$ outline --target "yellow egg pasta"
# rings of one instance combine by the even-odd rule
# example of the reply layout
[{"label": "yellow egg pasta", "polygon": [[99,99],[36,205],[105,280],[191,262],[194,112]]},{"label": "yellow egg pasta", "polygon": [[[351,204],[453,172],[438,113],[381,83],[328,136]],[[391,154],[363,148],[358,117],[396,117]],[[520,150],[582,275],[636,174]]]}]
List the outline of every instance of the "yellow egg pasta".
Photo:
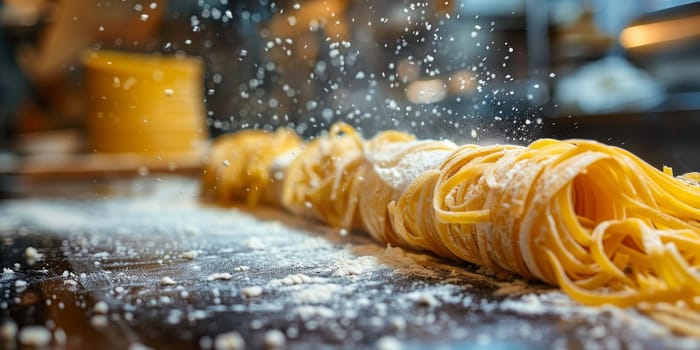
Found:
[{"label": "yellow egg pasta", "polygon": [[280,199],[278,193],[288,164],[295,154],[301,151],[302,139],[289,129],[280,129],[273,133],[256,130],[247,130],[232,134],[224,135],[216,139],[206,160],[202,178],[201,193],[203,198],[222,204],[230,203],[243,200],[249,205],[255,205],[261,203],[279,205]]},{"label": "yellow egg pasta", "polygon": [[[416,250],[429,251],[444,257],[476,264],[491,272],[505,271],[558,286],[575,300],[586,305],[612,305],[637,308],[676,332],[700,337],[700,174],[692,173],[674,177],[670,167],[658,170],[626,150],[587,140],[538,140],[525,147],[508,145],[479,146],[469,145],[458,146],[449,141],[417,140],[412,135],[395,131],[385,131],[366,141],[348,124],[334,124],[329,132],[304,145],[288,131],[269,133],[246,131],[222,137],[214,143],[202,182],[202,194],[220,201],[245,200],[252,205],[258,202],[278,205],[294,213],[316,219],[338,228],[363,230],[379,241]],[[290,149],[295,151],[292,162],[281,162],[275,159],[289,155]],[[284,179],[275,183],[273,174],[280,172]]]}]

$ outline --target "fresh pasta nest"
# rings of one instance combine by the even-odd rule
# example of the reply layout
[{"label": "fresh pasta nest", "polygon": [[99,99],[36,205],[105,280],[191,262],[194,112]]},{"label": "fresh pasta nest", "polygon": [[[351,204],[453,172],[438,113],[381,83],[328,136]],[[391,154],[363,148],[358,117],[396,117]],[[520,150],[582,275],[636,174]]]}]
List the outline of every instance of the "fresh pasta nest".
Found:
[{"label": "fresh pasta nest", "polygon": [[349,125],[340,123],[332,126],[328,133],[306,144],[286,128],[274,133],[246,131],[223,136],[215,142],[202,179],[202,195],[219,202],[245,199],[249,204],[264,203],[280,206],[296,214],[320,220],[335,227],[366,231],[377,240],[398,246],[433,252],[438,255],[479,265],[492,271],[507,271],[558,286],[575,300],[588,305],[609,304],[640,309],[675,331],[700,338],[700,174],[692,173],[674,177],[670,168],[659,171],[626,150],[587,140],[538,140],[525,147],[508,145],[481,146],[469,145],[458,146],[448,141],[416,140],[412,135],[395,131],[385,131],[366,141]]}]

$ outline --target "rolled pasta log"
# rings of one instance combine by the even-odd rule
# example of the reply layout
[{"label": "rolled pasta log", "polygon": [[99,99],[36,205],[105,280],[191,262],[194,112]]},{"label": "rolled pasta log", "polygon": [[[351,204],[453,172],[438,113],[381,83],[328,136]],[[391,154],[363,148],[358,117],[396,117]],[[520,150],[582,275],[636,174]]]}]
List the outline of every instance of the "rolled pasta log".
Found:
[{"label": "rolled pasta log", "polygon": [[301,152],[302,139],[289,129],[282,128],[273,133],[256,130],[247,130],[232,134],[223,135],[215,140],[208,157],[205,162],[200,189],[201,197],[222,204],[226,204],[243,200],[249,205],[255,205],[261,203],[280,206],[281,200],[281,186],[290,161],[295,158],[294,154]]},{"label": "rolled pasta log", "polygon": [[[362,230],[381,242],[417,250],[429,251],[444,257],[473,263],[492,271],[507,271],[558,286],[575,300],[588,305],[612,304],[625,307],[634,306],[675,331],[700,337],[700,238],[700,173],[690,173],[675,178],[670,167],[659,171],[626,150],[587,140],[537,140],[526,147],[506,145],[483,146],[469,145],[459,146],[447,141],[417,140],[412,135],[395,131],[384,131],[368,141],[346,123],[334,124],[328,133],[302,146],[300,139],[286,131],[271,133],[247,131],[225,136],[215,142],[202,181],[202,194],[220,201],[245,200],[250,204],[261,202],[279,205],[296,214],[316,219],[338,228]],[[295,152],[292,162],[275,162],[291,150]],[[281,171],[285,178],[281,181],[270,174]]]}]

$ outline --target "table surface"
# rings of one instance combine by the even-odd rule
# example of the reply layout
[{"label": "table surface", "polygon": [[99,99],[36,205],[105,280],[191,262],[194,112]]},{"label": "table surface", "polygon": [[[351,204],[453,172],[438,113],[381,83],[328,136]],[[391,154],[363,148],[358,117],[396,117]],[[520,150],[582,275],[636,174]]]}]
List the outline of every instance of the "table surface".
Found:
[{"label": "table surface", "polygon": [[[209,348],[219,334],[236,330],[249,348],[263,348],[273,329],[285,334],[287,348],[395,348],[397,340],[404,349],[444,348],[449,349],[488,349],[599,348],[622,349],[700,348],[700,341],[671,334],[633,309],[580,307],[557,289],[507,276],[487,277],[474,266],[441,260],[432,256],[381,245],[360,232],[343,235],[339,231],[268,208],[216,208],[198,202],[195,179],[173,178],[143,178],[118,183],[111,191],[95,190],[87,184],[82,194],[71,187],[71,195],[11,199],[0,202],[0,266],[6,269],[0,278],[0,323],[13,322],[19,326],[40,325],[66,334],[66,340],[52,339],[52,348],[83,348],[122,349],[139,345],[168,349]],[[31,264],[26,255],[26,247],[35,247],[43,256]],[[263,287],[261,296],[246,296],[252,286]],[[10,348],[19,345],[13,340],[0,345]],[[174,285],[163,285],[164,276],[173,279]]]}]

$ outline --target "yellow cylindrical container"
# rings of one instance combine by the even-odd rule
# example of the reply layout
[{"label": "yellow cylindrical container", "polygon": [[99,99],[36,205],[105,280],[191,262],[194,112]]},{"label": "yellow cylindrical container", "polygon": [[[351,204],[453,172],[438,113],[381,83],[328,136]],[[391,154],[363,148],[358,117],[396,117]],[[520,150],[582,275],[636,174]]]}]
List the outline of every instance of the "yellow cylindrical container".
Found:
[{"label": "yellow cylindrical container", "polygon": [[203,97],[203,66],[200,59],[191,57],[178,57],[110,51],[91,51],[84,55],[85,75],[85,87],[88,99],[88,123],[90,151],[109,153],[136,153],[165,156],[170,154],[193,153],[200,152],[207,138]]}]

